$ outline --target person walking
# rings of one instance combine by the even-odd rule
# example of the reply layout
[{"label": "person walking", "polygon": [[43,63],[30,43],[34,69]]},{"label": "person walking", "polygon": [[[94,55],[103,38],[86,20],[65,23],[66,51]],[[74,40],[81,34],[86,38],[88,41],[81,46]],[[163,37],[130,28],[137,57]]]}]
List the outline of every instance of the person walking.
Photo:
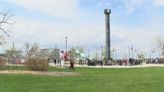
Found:
[{"label": "person walking", "polygon": [[60,66],[63,67],[64,67],[64,51],[61,51],[60,56]]},{"label": "person walking", "polygon": [[71,52],[72,51],[69,51],[68,56],[70,63],[70,70],[74,70],[75,69],[74,64],[74,58]]}]

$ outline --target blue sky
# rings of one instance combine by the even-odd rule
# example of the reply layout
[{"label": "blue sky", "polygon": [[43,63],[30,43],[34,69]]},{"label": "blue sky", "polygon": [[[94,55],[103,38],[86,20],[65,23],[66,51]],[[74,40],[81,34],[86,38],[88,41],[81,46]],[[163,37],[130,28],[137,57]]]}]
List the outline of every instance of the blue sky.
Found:
[{"label": "blue sky", "polygon": [[[164,0],[25,0],[0,0],[0,11],[9,11],[15,15],[13,19],[17,22],[10,29],[12,30],[13,36],[9,38],[8,44],[10,44],[14,41],[17,45],[18,48],[22,48],[22,45],[26,42],[37,42],[41,48],[52,48],[57,45],[59,48],[64,49],[65,45],[65,36],[68,36],[68,42],[69,48],[73,46],[83,46],[86,50],[89,49],[93,52],[100,52],[101,46],[105,44],[105,22],[104,9],[108,8],[112,10],[111,19],[111,30],[112,48],[117,48],[118,57],[126,57],[128,52],[128,47],[132,45],[137,49],[140,49],[143,53],[147,53],[154,48],[153,42],[155,37],[162,35],[164,35],[164,29],[163,25],[164,21]],[[4,46],[5,49],[9,47]]]}]

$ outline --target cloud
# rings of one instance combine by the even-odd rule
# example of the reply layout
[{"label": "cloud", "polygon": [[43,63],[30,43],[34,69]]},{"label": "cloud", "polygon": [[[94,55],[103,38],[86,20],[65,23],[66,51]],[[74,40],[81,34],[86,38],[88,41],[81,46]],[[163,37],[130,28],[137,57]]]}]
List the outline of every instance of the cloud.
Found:
[{"label": "cloud", "polygon": [[162,34],[164,34],[162,26],[160,30],[156,30],[160,28],[156,27],[145,26],[132,28],[117,26],[115,26],[111,31],[112,37],[114,37],[118,39],[122,39],[122,41],[117,42],[114,41],[116,40],[112,40],[112,43],[116,42],[115,43],[116,44],[112,44],[112,48],[117,48],[117,53],[119,53],[119,57],[122,57],[124,55],[128,56],[128,47],[131,47],[133,45],[135,49],[140,50],[140,52],[145,52],[143,53],[147,52],[148,53],[151,49],[155,47],[153,43],[153,42],[155,38],[156,37]]},{"label": "cloud", "polygon": [[119,7],[124,8],[126,9],[128,14],[132,13],[137,9],[143,6],[145,2],[145,0],[99,0],[99,3],[97,4],[101,5],[106,8],[109,8],[110,5],[110,8],[114,8],[112,7],[117,8],[121,8]]},{"label": "cloud", "polygon": [[99,0],[98,6],[99,5],[100,5],[104,7],[105,8],[121,8],[119,9],[123,8],[126,9],[127,13],[130,14],[134,12],[138,9],[140,8],[145,9],[146,9],[157,6],[164,6],[164,0]]},{"label": "cloud", "polygon": [[159,6],[164,6],[164,0],[154,0],[154,5]]},{"label": "cloud", "polygon": [[27,9],[31,11],[44,13],[49,15],[51,16],[55,16],[63,18],[74,18],[72,17],[77,15],[75,14],[79,14],[77,12],[78,4],[77,0],[6,0],[9,2],[22,7]]},{"label": "cloud", "polygon": [[[35,42],[39,44],[42,48],[51,48],[55,46],[56,45],[58,45],[59,48],[64,48],[65,46],[65,38],[67,35],[68,39],[68,47],[77,46],[86,46],[91,47],[102,42],[104,35],[103,36],[104,32],[106,31],[102,30],[101,26],[96,25],[95,27],[94,27],[89,24],[75,24],[63,23],[59,24],[55,23],[48,23],[26,19],[21,17],[17,17],[17,21],[15,25],[14,26],[13,33],[14,31],[13,37],[10,38],[8,44],[12,43],[13,41],[20,45],[21,43],[22,47],[25,42],[30,42],[34,43]],[[101,31],[105,31],[103,32]]]},{"label": "cloud", "polygon": [[122,2],[124,6],[128,11],[128,13],[131,13],[135,11],[135,10],[143,5],[145,0],[122,0]]}]

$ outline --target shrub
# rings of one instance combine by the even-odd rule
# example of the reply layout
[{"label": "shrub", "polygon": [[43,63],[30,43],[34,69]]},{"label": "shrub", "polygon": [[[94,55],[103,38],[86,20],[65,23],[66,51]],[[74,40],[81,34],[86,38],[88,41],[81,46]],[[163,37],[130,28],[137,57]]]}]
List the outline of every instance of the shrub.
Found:
[{"label": "shrub", "polygon": [[4,69],[5,63],[6,65],[6,59],[5,59],[1,57],[0,58],[0,70]]},{"label": "shrub", "polygon": [[28,58],[26,62],[25,63],[25,64],[29,70],[40,71],[47,71],[48,69],[49,64],[48,63],[48,59],[34,58]]}]

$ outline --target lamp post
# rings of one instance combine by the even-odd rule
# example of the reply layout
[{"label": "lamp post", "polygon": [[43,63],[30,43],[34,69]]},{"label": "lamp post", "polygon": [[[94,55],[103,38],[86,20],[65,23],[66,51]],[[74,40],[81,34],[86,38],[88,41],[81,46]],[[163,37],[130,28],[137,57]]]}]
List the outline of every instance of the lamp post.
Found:
[{"label": "lamp post", "polygon": [[156,51],[152,50],[150,52],[150,63],[152,60],[152,54]]},{"label": "lamp post", "polygon": [[88,49],[88,60],[90,57],[90,49]]},{"label": "lamp post", "polygon": [[130,47],[128,47],[128,52],[129,60],[131,55],[130,51]]},{"label": "lamp post", "polygon": [[118,49],[114,48],[113,49],[113,58],[116,62],[116,50]]},{"label": "lamp post", "polygon": [[116,54],[117,49],[115,47],[115,54],[114,52],[115,56],[115,62],[117,59],[117,52]]},{"label": "lamp post", "polygon": [[132,60],[134,57],[134,51],[133,53],[134,49],[133,45],[131,46],[132,56]]},{"label": "lamp post", "polygon": [[105,9],[104,11],[106,23],[106,58],[107,62],[111,60],[111,56],[110,47],[110,18],[111,10],[109,9]]},{"label": "lamp post", "polygon": [[135,51],[135,57],[133,58],[137,59],[137,51],[138,53],[137,49],[133,50]]},{"label": "lamp post", "polygon": [[103,62],[103,48],[105,47],[101,46],[101,59]]},{"label": "lamp post", "polygon": [[65,40],[66,45],[65,43],[66,47],[66,54],[67,52],[67,45],[68,37],[66,35]]}]

